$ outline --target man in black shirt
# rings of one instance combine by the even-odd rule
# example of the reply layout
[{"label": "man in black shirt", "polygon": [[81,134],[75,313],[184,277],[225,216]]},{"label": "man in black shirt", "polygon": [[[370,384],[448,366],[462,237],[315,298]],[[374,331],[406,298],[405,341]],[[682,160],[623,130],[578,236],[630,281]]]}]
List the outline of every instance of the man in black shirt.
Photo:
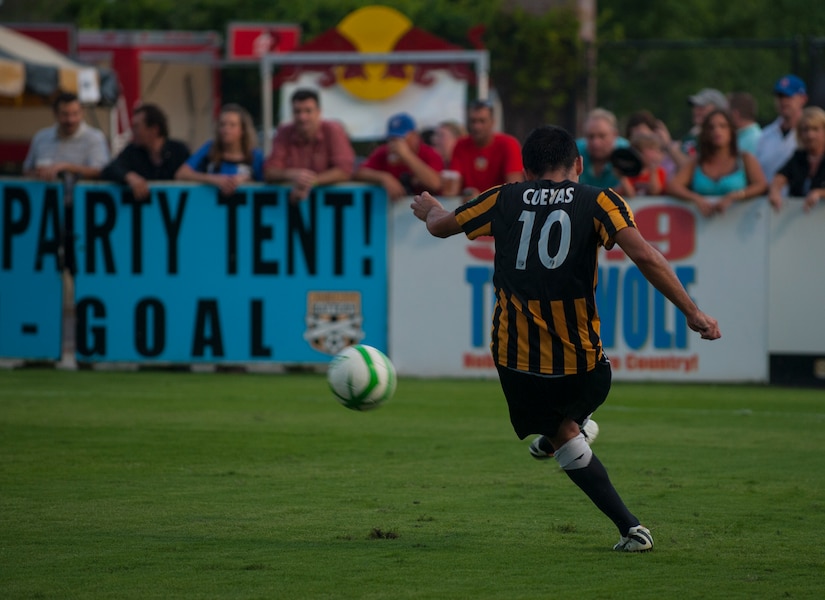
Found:
[{"label": "man in black shirt", "polygon": [[104,168],[101,174],[102,179],[118,182],[128,185],[136,198],[148,198],[150,190],[147,182],[154,180],[173,180],[177,169],[191,156],[188,147],[181,141],[169,139],[167,118],[160,108],[152,104],[144,104],[135,110],[132,120],[132,130],[133,140],[117,157]]}]

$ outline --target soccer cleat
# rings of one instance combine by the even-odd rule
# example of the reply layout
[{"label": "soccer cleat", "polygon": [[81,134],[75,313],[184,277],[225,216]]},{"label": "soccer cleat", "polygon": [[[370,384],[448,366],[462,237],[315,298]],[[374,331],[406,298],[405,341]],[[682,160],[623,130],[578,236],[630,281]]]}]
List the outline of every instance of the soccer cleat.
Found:
[{"label": "soccer cleat", "polygon": [[529,446],[529,451],[532,457],[538,460],[543,460],[553,458],[554,454],[554,449],[548,440],[543,436],[537,436]]},{"label": "soccer cleat", "polygon": [[619,542],[612,549],[623,552],[646,552],[653,549],[653,539],[650,531],[642,525],[638,525],[629,529],[627,536],[622,536]]}]

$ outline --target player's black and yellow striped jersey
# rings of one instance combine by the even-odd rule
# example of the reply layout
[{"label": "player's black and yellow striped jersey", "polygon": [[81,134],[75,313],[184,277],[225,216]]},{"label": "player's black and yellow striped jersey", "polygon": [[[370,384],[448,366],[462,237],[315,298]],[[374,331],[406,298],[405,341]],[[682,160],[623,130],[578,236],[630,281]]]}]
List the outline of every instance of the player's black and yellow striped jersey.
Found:
[{"label": "player's black and yellow striped jersey", "polygon": [[632,211],[622,197],[612,191],[568,181],[556,182],[541,180],[494,187],[456,210],[456,218],[469,239],[491,234],[495,241],[495,265],[493,281],[496,297],[492,328],[491,348],[495,364],[523,371],[546,374],[574,374],[592,370],[603,355],[599,332],[599,320],[595,303],[599,246],[612,248],[615,233],[626,227],[635,227]]}]

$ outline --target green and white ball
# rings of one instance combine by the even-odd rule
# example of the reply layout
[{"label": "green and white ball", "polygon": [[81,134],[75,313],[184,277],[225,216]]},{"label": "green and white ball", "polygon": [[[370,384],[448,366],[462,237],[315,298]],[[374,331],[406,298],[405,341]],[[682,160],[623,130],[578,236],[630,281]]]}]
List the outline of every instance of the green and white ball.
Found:
[{"label": "green and white ball", "polygon": [[599,425],[594,420],[590,419],[584,424],[584,426],[582,429],[586,440],[588,444],[592,444],[595,440],[599,433]]},{"label": "green and white ball", "polygon": [[394,395],[397,382],[395,367],[385,354],[372,346],[359,344],[346,347],[334,357],[328,366],[327,377],[330,388],[341,404],[350,409],[360,411],[370,410],[379,406]]}]

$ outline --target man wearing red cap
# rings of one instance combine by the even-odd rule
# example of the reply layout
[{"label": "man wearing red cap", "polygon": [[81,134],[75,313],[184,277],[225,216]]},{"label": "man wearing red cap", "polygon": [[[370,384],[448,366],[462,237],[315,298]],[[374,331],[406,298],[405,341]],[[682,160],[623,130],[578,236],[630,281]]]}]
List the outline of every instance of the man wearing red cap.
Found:
[{"label": "man wearing red cap", "polygon": [[778,80],[774,87],[775,106],[778,114],[777,119],[764,128],[757,145],[756,156],[765,174],[769,183],[779,169],[789,160],[797,148],[796,128],[808,99],[805,83],[798,77],[794,75],[785,75]]}]

